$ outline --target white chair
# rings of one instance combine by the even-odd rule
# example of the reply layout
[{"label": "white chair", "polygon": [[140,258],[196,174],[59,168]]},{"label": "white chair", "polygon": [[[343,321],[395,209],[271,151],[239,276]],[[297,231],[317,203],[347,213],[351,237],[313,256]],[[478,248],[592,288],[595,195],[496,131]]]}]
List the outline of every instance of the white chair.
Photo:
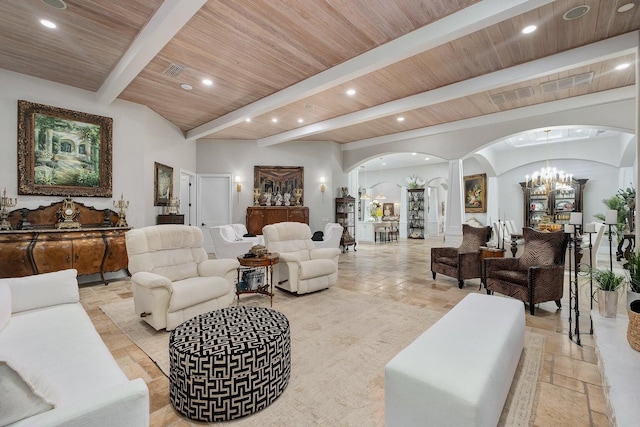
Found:
[{"label": "white chair", "polygon": [[203,245],[204,241],[202,232],[198,227],[168,224],[132,229],[126,233],[126,245],[132,284],[135,312],[157,330],[161,329],[172,330],[185,321],[198,315],[214,310],[227,307],[233,302],[235,295],[234,281],[240,263],[235,259],[209,259]]},{"label": "white chair", "polygon": [[209,230],[212,240],[215,254],[217,259],[236,259],[237,257],[246,253],[256,244],[262,244],[263,241],[261,237],[242,237],[246,233],[238,235],[236,231],[235,225],[224,225],[222,226],[218,226],[210,227]]},{"label": "white chair", "polygon": [[263,233],[266,246],[269,252],[279,252],[279,262],[274,269],[274,282],[278,287],[294,293],[301,294],[312,292],[330,287],[337,282],[338,274],[338,262],[341,251],[337,248],[315,248],[314,243],[311,239],[312,234],[308,224],[294,222],[283,222],[263,226]]},{"label": "white chair", "polygon": [[341,224],[335,223],[327,223],[324,228],[322,241],[313,241],[315,248],[339,248],[342,235],[344,230]]},{"label": "white chair", "polygon": [[[591,266],[595,269],[597,266],[599,251],[599,249],[603,240],[603,236],[606,228],[606,224],[595,222],[596,233],[591,235],[591,240],[592,248],[591,252],[593,257]],[[582,259],[584,263],[589,261],[589,233],[583,233],[582,240]]]}]

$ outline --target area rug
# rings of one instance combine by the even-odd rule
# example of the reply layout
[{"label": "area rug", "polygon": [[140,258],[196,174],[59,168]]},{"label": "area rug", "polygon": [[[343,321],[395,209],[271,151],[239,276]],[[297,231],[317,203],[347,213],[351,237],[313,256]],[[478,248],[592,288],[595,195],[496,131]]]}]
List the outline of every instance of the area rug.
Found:
[{"label": "area rug", "polygon": [[[295,425],[358,426],[384,426],[384,366],[400,351],[440,318],[444,313],[373,296],[366,296],[347,290],[332,288],[327,290],[295,298],[274,298],[273,308],[285,314],[290,322],[292,349],[292,375],[287,389],[272,405],[252,416],[225,424],[244,426]],[[541,335],[527,332],[524,348],[499,426],[528,426],[531,421],[545,338]],[[135,315],[132,298],[121,302],[107,304],[100,307],[125,334],[152,359],[168,377],[169,371],[168,344],[169,333],[156,331]],[[243,304],[268,306],[268,298],[254,298]],[[469,354],[469,363],[474,364],[473,355]]]}]

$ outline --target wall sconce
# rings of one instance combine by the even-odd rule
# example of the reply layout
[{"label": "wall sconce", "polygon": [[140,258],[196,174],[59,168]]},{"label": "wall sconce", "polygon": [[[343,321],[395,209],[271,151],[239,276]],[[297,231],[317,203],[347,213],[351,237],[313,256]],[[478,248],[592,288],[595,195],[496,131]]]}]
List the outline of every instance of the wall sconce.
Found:
[{"label": "wall sconce", "polygon": [[241,177],[239,176],[235,176],[236,190],[238,193],[241,192]]},{"label": "wall sconce", "polygon": [[320,189],[321,193],[324,193],[326,189],[325,184],[325,177],[321,177],[320,180],[321,184]]}]

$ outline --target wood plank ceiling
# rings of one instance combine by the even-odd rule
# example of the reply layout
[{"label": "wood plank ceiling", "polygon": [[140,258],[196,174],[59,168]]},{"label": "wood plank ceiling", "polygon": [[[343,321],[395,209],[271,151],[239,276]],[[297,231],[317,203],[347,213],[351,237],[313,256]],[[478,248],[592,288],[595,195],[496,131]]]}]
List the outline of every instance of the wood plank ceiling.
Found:
[{"label": "wood plank ceiling", "polygon": [[[622,13],[616,9],[633,0],[298,0],[202,0],[203,5],[193,13],[123,87],[116,97],[148,106],[184,131],[187,138],[250,139],[268,144],[294,140],[329,140],[344,144],[373,138],[390,137],[401,132],[617,88],[633,90],[636,58],[632,50],[601,47],[607,53],[580,55],[574,63],[558,59],[562,53],[589,48],[640,29],[640,4]],[[172,3],[159,0],[65,0],[66,9],[51,8],[52,0],[7,0],[0,2],[0,68],[92,91],[109,90],[110,78],[131,52],[134,42],[152,45],[145,37],[155,19],[168,25],[171,13],[161,14]],[[567,10],[584,5],[591,10],[574,21],[562,19]],[[46,17],[59,25],[53,33],[36,21]],[[539,26],[536,32],[523,36],[521,29],[532,23]],[[617,73],[610,70],[625,60],[633,65]],[[571,86],[571,78],[586,75],[585,79]],[[357,90],[353,97],[344,95],[348,87]],[[211,87],[201,84],[203,78],[212,79]],[[506,69],[518,71],[511,74],[499,74]],[[184,91],[183,83],[193,88]]]}]

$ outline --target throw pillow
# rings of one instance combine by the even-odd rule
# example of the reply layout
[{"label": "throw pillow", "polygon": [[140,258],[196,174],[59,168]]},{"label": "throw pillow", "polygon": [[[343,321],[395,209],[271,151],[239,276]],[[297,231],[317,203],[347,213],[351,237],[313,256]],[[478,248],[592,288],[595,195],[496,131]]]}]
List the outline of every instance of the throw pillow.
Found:
[{"label": "throw pillow", "polygon": [[0,426],[5,426],[29,417],[53,409],[52,405],[48,403],[41,397],[35,394],[31,389],[24,381],[17,372],[16,372],[4,362],[0,362]]},{"label": "throw pillow", "polygon": [[12,310],[12,299],[10,287],[7,283],[0,283],[0,331],[2,331],[9,322],[11,318]]}]

